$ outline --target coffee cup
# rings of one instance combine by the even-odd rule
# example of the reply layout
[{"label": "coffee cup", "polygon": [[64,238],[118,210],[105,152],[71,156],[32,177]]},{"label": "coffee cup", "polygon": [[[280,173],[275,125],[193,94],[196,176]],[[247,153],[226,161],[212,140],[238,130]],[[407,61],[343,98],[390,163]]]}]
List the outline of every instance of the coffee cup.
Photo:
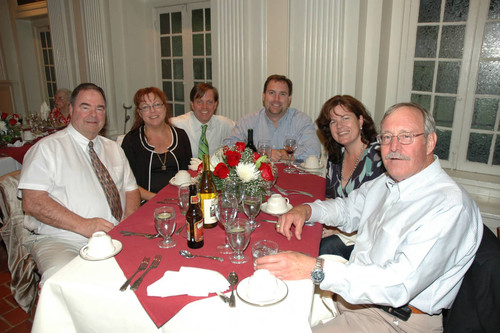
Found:
[{"label": "coffee cup", "polygon": [[115,249],[114,245],[110,236],[103,231],[97,231],[90,237],[88,242],[87,249],[87,254],[92,257],[97,258],[104,257],[108,255],[112,254]]},{"label": "coffee cup", "polygon": [[247,295],[251,300],[260,302],[264,302],[272,300],[276,297],[276,293],[278,288],[278,282],[275,276],[272,275],[268,270],[264,269],[260,269],[255,271],[253,275],[249,278],[248,285]]},{"label": "coffee cup", "polygon": [[175,176],[175,184],[178,185],[186,184],[191,182],[191,176],[189,172],[185,170],[179,170]]},{"label": "coffee cup", "polygon": [[305,161],[304,166],[306,168],[312,169],[316,169],[320,167],[320,163],[318,158],[316,156],[312,155],[312,156],[307,157]]},{"label": "coffee cup", "polygon": [[277,194],[272,194],[268,200],[267,203],[267,210],[272,213],[278,213],[286,211],[288,207],[289,201],[289,199],[282,196],[283,195]]},{"label": "coffee cup", "polygon": [[30,141],[35,139],[35,138],[32,132],[30,131],[32,130],[24,130],[22,133],[22,137],[24,141]]}]

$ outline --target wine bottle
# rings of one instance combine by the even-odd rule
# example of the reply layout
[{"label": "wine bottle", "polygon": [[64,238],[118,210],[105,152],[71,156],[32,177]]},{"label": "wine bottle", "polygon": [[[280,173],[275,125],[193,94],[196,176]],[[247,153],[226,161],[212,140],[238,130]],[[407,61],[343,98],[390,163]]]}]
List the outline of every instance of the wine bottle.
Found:
[{"label": "wine bottle", "polygon": [[210,169],[210,162],[209,155],[203,155],[203,171],[200,182],[200,194],[201,208],[203,216],[204,223],[204,228],[208,229],[216,226],[218,221],[215,214],[216,192],[216,188],[214,183],[212,179],[212,173]]},{"label": "wine bottle", "polygon": [[251,149],[252,149],[253,152],[257,152],[257,149],[254,144],[253,139],[253,129],[249,128],[251,129],[248,129],[248,138],[246,146],[247,147]]},{"label": "wine bottle", "polygon": [[186,213],[187,235],[187,243],[188,247],[193,249],[200,248],[204,245],[204,237],[203,218],[202,211],[200,207],[199,199],[196,185],[192,184],[194,185],[189,185],[189,191],[190,199],[188,209]]}]

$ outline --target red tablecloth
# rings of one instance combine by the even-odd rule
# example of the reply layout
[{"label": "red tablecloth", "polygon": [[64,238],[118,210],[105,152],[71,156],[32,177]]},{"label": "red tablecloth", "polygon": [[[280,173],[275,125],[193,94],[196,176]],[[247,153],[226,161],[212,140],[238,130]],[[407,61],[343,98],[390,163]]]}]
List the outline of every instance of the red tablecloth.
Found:
[{"label": "red tablecloth", "polygon": [[25,143],[23,146],[19,147],[7,147],[0,149],[0,156],[7,156],[11,157],[21,164],[23,163],[23,160],[26,153],[33,145],[34,144]]},{"label": "red tablecloth", "polygon": [[[225,232],[220,226],[212,229],[205,229],[205,240],[204,247],[195,250],[187,248],[187,239],[179,235],[173,235],[178,245],[170,249],[161,249],[157,247],[158,239],[149,240],[143,237],[133,236],[124,236],[120,234],[121,230],[150,233],[156,233],[153,218],[153,212],[155,208],[161,206],[156,202],[165,198],[177,197],[177,187],[169,185],[132,215],[117,226],[109,233],[112,238],[120,240],[123,245],[123,250],[115,257],[126,278],[134,274],[144,256],[152,258],[157,254],[162,254],[163,257],[159,267],[150,271],[139,288],[136,292],[138,299],[158,327],[164,324],[186,305],[201,298],[192,296],[148,297],[146,290],[147,286],[160,279],[167,270],[178,271],[181,266],[191,266],[215,270],[226,276],[232,271],[236,272],[241,280],[253,274],[253,261],[238,265],[230,263],[227,255],[219,255],[225,259],[223,263],[203,258],[187,259],[179,255],[179,250],[187,249],[196,254],[218,255],[216,246],[225,242]],[[294,250],[310,254],[314,257],[318,255],[322,227],[319,223],[312,227],[305,227],[300,241],[294,238],[289,241],[283,236],[276,232],[272,223],[261,222],[261,226],[252,233],[250,244],[244,253],[251,257],[251,245],[255,242],[262,239],[270,239],[278,242],[280,250]],[[283,174],[281,164],[277,183],[280,187],[299,189],[313,194],[316,198],[323,199],[325,191],[325,178],[313,175],[297,175]],[[299,195],[292,195],[288,197],[292,205],[313,201],[310,197]],[[176,207],[177,215],[177,226],[186,221],[180,213],[176,202],[169,204]],[[274,218],[262,212],[257,217],[258,221],[263,218],[269,219]]]}]

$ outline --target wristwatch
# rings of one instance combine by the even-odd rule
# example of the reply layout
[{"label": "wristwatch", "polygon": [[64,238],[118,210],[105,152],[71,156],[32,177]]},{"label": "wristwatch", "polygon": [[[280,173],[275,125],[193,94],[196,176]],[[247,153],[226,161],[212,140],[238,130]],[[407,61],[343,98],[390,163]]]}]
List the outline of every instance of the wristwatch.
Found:
[{"label": "wristwatch", "polygon": [[314,284],[316,285],[320,285],[320,284],[324,279],[325,275],[323,269],[323,267],[324,259],[317,257],[316,260],[316,264],[312,272],[311,273],[311,278]]}]

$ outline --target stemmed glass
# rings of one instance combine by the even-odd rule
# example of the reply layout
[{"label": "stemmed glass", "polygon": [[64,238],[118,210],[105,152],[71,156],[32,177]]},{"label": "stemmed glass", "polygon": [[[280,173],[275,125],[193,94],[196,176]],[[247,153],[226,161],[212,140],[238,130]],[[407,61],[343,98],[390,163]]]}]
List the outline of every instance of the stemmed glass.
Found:
[{"label": "stemmed glass", "polygon": [[175,208],[168,206],[163,206],[155,209],[154,214],[155,226],[158,232],[163,238],[158,244],[158,247],[163,248],[171,248],[176,246],[176,241],[173,239],[171,237],[176,225],[176,219]]},{"label": "stemmed glass", "polygon": [[294,153],[297,148],[297,142],[295,138],[290,137],[286,137],[284,141],[284,148],[288,155],[287,166],[284,170],[285,173],[296,173],[296,169],[291,166],[291,160]]},{"label": "stemmed glass", "polygon": [[260,140],[258,143],[258,148],[257,146],[258,152],[258,154],[262,156],[265,155],[267,156],[269,160],[271,159],[272,155],[272,148],[271,141],[269,140]]},{"label": "stemmed glass", "polygon": [[189,204],[189,198],[190,200],[189,191],[189,184],[184,184],[180,186],[179,185],[178,195],[179,205],[181,214],[184,215],[186,214]]},{"label": "stemmed glass", "polygon": [[226,226],[226,238],[229,244],[235,253],[229,257],[230,262],[236,264],[242,264],[248,262],[249,257],[243,254],[243,252],[249,244],[252,231],[252,228],[248,220],[244,218],[236,218]]},{"label": "stemmed glass", "polygon": [[238,205],[240,205],[243,199],[244,193],[244,185],[240,182],[234,179],[229,179],[224,183],[224,187],[223,189],[224,193],[231,193],[236,198]]},{"label": "stemmed glass", "polygon": [[260,223],[255,220],[255,217],[259,214],[261,206],[262,198],[258,191],[246,190],[244,195],[243,202],[243,210],[250,220],[249,223],[252,226],[252,230],[260,226]]},{"label": "stemmed glass", "polygon": [[[227,229],[228,224],[230,224],[235,218],[237,214],[238,207],[238,203],[236,197],[231,193],[227,193],[221,192],[217,198],[215,210],[216,216],[219,222]],[[225,244],[218,245],[217,248],[218,252],[222,254],[229,254],[233,252],[226,239]]]}]

